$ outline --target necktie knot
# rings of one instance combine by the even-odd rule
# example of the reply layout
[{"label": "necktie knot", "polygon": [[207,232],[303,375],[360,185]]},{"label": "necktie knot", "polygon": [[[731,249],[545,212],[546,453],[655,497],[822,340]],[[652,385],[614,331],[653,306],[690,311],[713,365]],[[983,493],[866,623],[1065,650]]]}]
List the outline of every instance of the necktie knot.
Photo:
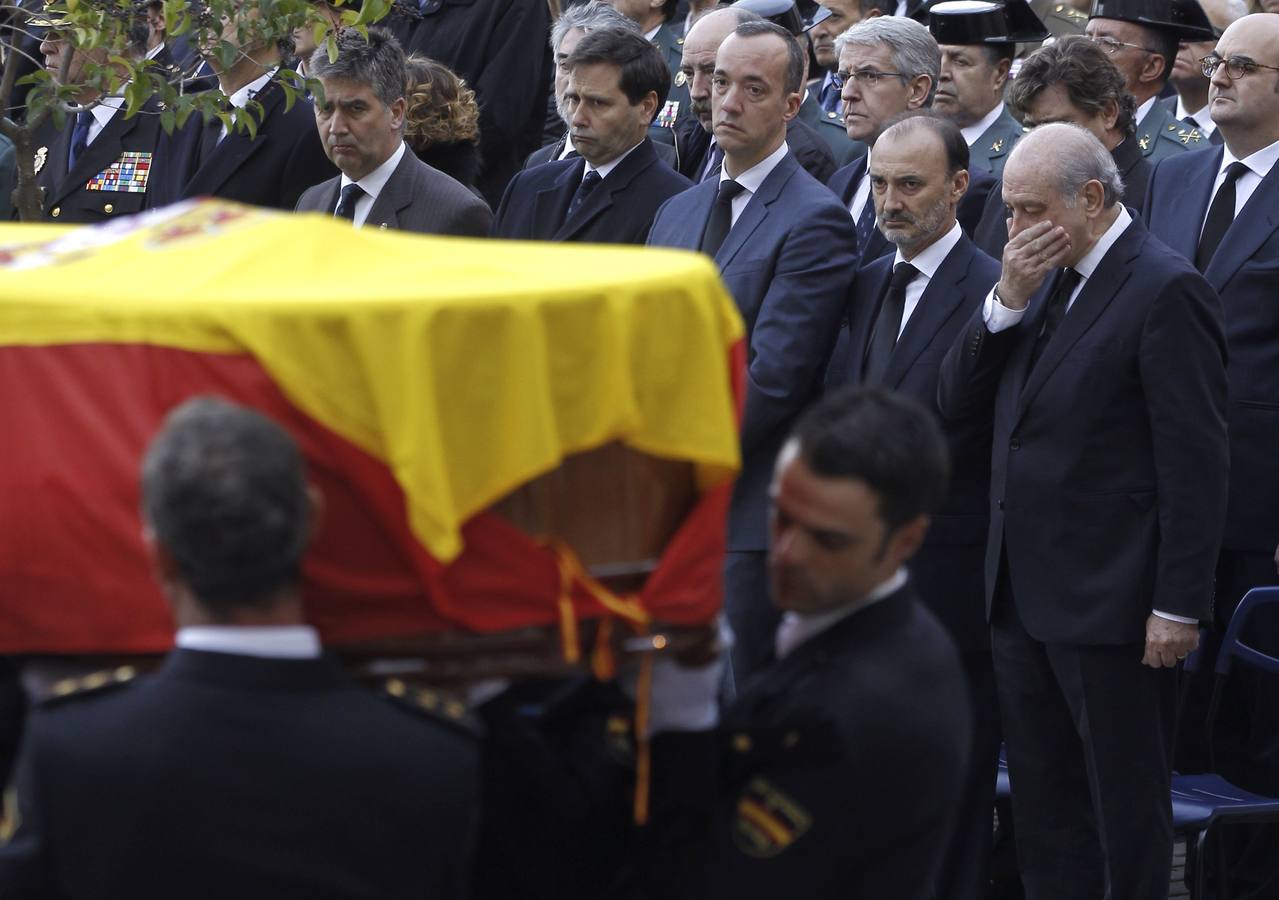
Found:
[{"label": "necktie knot", "polygon": [[343,218],[353,221],[355,216],[355,210],[357,202],[367,193],[356,183],[352,182],[342,188],[337,205],[333,215],[338,218]]},{"label": "necktie knot", "polygon": [[581,181],[572,198],[566,214],[566,218],[572,217],[591,195],[603,180],[597,171],[593,169],[588,169]]},{"label": "necktie knot", "polygon": [[891,277],[890,289],[895,290],[902,290],[915,278],[918,273],[918,269],[908,262],[903,261],[896,264]]},{"label": "necktie knot", "polygon": [[1223,187],[1227,184],[1233,184],[1244,174],[1249,171],[1248,166],[1239,161],[1235,161],[1228,166],[1225,172],[1223,183]]},{"label": "necktie knot", "polygon": [[720,182],[716,199],[716,202],[720,204],[731,205],[733,199],[742,193],[745,189],[741,184],[731,179],[725,179]]}]

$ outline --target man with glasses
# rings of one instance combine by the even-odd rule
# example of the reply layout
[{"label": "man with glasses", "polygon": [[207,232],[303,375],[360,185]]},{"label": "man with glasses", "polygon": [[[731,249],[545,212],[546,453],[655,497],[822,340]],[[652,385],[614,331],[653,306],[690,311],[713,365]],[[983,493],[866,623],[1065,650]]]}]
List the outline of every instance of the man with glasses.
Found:
[{"label": "man with glasses", "polygon": [[[838,170],[827,184],[840,198],[855,222],[859,259],[863,265],[893,251],[893,245],[876,228],[868,169],[870,153],[879,134],[902,113],[930,106],[939,80],[942,51],[926,27],[909,18],[880,16],[862,21],[837,39],[839,66],[835,78],[841,90],[845,126],[849,137],[866,143],[871,149],[868,155]],[[970,172],[968,192],[960,202],[958,218],[965,232],[971,234],[995,180],[987,171]]]},{"label": "man with glasses", "polygon": [[1085,31],[1087,36],[1101,47],[1124,77],[1127,90],[1136,100],[1137,142],[1142,152],[1153,164],[1171,155],[1208,146],[1207,138],[1201,130],[1177,119],[1158,100],[1171,74],[1181,41],[1211,40],[1215,35],[1211,24],[1196,0],[1097,0]]},{"label": "man with glasses", "polygon": [[[1207,635],[1205,657],[1191,681],[1179,737],[1177,768],[1182,771],[1202,771],[1207,763],[1202,737],[1216,645],[1240,598],[1250,587],[1277,583],[1276,548],[1279,543],[1279,471],[1273,461],[1279,438],[1279,309],[1275,301],[1275,274],[1279,266],[1279,90],[1279,14],[1246,15],[1226,29],[1213,53],[1202,61],[1202,72],[1210,78],[1208,109],[1224,139],[1224,146],[1167,160],[1155,168],[1143,213],[1154,235],[1193,261],[1222,298],[1228,347],[1230,461],[1228,514],[1217,570],[1212,632]],[[1271,681],[1234,671],[1221,702],[1214,743],[1218,770],[1237,783],[1262,793],[1279,794],[1279,692]],[[1250,833],[1251,845],[1232,848],[1229,871],[1236,884],[1233,897],[1279,897],[1279,869],[1274,853],[1275,831]],[[1249,638],[1271,653],[1279,651],[1279,623],[1263,619]]]},{"label": "man with glasses", "polygon": [[[1216,45],[1216,37],[1208,40],[1192,41],[1182,40],[1168,83],[1176,90],[1176,96],[1162,98],[1160,102],[1178,119],[1196,128],[1215,145],[1220,145],[1223,139],[1211,117],[1208,107],[1209,79],[1204,77],[1200,60],[1212,53]],[[1217,34],[1249,12],[1244,0],[1204,0],[1202,5]]]}]

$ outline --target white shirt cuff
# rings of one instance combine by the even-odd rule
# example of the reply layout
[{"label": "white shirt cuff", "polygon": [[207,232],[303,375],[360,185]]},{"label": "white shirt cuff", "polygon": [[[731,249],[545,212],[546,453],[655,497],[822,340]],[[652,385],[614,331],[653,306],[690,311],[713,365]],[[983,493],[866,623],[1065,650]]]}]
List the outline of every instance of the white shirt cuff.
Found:
[{"label": "white shirt cuff", "polygon": [[989,333],[997,333],[1010,328],[1018,324],[1026,313],[1026,309],[1015,310],[1005,306],[996,299],[994,287],[988,294],[983,305],[983,319]]},{"label": "white shirt cuff", "polygon": [[1198,624],[1199,620],[1195,618],[1190,618],[1163,612],[1159,610],[1151,610],[1154,615],[1164,619],[1184,624]]}]

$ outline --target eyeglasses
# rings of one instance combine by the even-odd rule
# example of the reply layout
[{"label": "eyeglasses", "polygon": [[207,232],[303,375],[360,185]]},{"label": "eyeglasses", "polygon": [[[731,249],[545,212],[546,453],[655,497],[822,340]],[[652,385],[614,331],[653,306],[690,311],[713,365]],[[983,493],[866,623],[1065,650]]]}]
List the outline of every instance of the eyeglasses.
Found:
[{"label": "eyeglasses", "polygon": [[839,72],[832,74],[832,85],[838,91],[842,91],[844,86],[850,79],[856,82],[859,87],[863,89],[873,88],[882,79],[888,77],[895,77],[901,79],[905,84],[910,78],[902,73],[892,72],[882,72],[872,69],[862,69],[851,73]]},{"label": "eyeglasses", "polygon": [[1224,59],[1214,53],[1199,60],[1205,77],[1212,78],[1220,66],[1225,65],[1227,73],[1232,80],[1236,80],[1253,73],[1262,68],[1271,70],[1279,71],[1279,67],[1262,64],[1243,56],[1234,56]]},{"label": "eyeglasses", "polygon": [[1116,54],[1123,48],[1127,48],[1136,49],[1146,53],[1154,54],[1158,52],[1149,48],[1139,45],[1122,41],[1108,36],[1096,35],[1088,35],[1089,40],[1100,46],[1103,51],[1110,55]]}]

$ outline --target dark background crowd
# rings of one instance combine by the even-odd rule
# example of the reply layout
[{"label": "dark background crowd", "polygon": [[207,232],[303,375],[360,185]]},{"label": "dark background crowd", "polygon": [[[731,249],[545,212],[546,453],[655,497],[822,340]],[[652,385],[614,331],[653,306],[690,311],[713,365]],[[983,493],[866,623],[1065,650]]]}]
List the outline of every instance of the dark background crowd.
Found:
[{"label": "dark background crowd", "polygon": [[[1264,675],[1236,674],[1219,700],[1215,746],[1205,739],[1214,657],[1237,603],[1250,588],[1279,582],[1279,15],[1227,0],[1100,0],[1082,11],[1066,3],[741,0],[735,3],[424,0],[368,32],[341,31],[335,59],[301,31],[288,46],[245,46],[229,68],[165,38],[162,17],[138,29],[137,53],[263,111],[255,136],[198,117],[169,135],[152,115],[124,116],[115,97],[80,96],[85,108],[35,141],[46,217],[90,223],[203,195],[351,220],[352,226],[507,239],[648,245],[700,251],[713,260],[745,323],[748,347],[741,469],[727,524],[723,636],[707,658],[660,660],[652,677],[652,722],[640,732],[652,821],[631,823],[633,684],[571,681],[473,691],[473,708],[442,723],[435,694],[395,682],[396,711],[341,685],[303,621],[295,580],[310,508],[296,447],[260,416],[205,400],[175,413],[147,459],[142,486],[158,572],[176,613],[179,649],[155,679],[100,678],[34,711],[17,779],[18,835],[0,854],[1,896],[159,896],[176,879],[209,877],[207,896],[763,897],[992,898],[1166,898],[1173,845],[1171,775],[1216,769],[1241,787],[1279,797],[1279,687]],[[143,879],[100,830],[155,835],[199,815],[161,785],[200,776],[199,802],[260,815],[225,759],[267,760],[259,779],[287,787],[253,824],[204,819]],[[237,578],[203,555],[186,519],[236,491],[240,523],[262,515],[253,485],[297,482],[279,531],[251,540]],[[220,745],[244,695],[226,687],[266,691],[271,715],[327,750],[294,773],[256,743]],[[1279,897],[1279,831],[1261,826],[1232,830],[1219,855],[1237,897]],[[49,71],[75,72],[91,54],[52,12],[32,18]],[[205,504],[172,487],[206,482],[200,448],[222,446],[250,472],[244,484],[208,482]],[[278,816],[298,825],[295,858],[258,859]],[[137,736],[162,719],[195,745],[176,761],[162,737],[136,757]],[[284,65],[322,88],[291,108],[273,74]],[[332,724],[382,735],[376,760],[346,744]],[[1013,789],[992,829],[1000,752]],[[1259,617],[1251,636],[1279,651],[1279,619]],[[365,839],[334,840],[343,813],[370,825]],[[315,696],[297,704],[271,692],[288,683]]]}]

